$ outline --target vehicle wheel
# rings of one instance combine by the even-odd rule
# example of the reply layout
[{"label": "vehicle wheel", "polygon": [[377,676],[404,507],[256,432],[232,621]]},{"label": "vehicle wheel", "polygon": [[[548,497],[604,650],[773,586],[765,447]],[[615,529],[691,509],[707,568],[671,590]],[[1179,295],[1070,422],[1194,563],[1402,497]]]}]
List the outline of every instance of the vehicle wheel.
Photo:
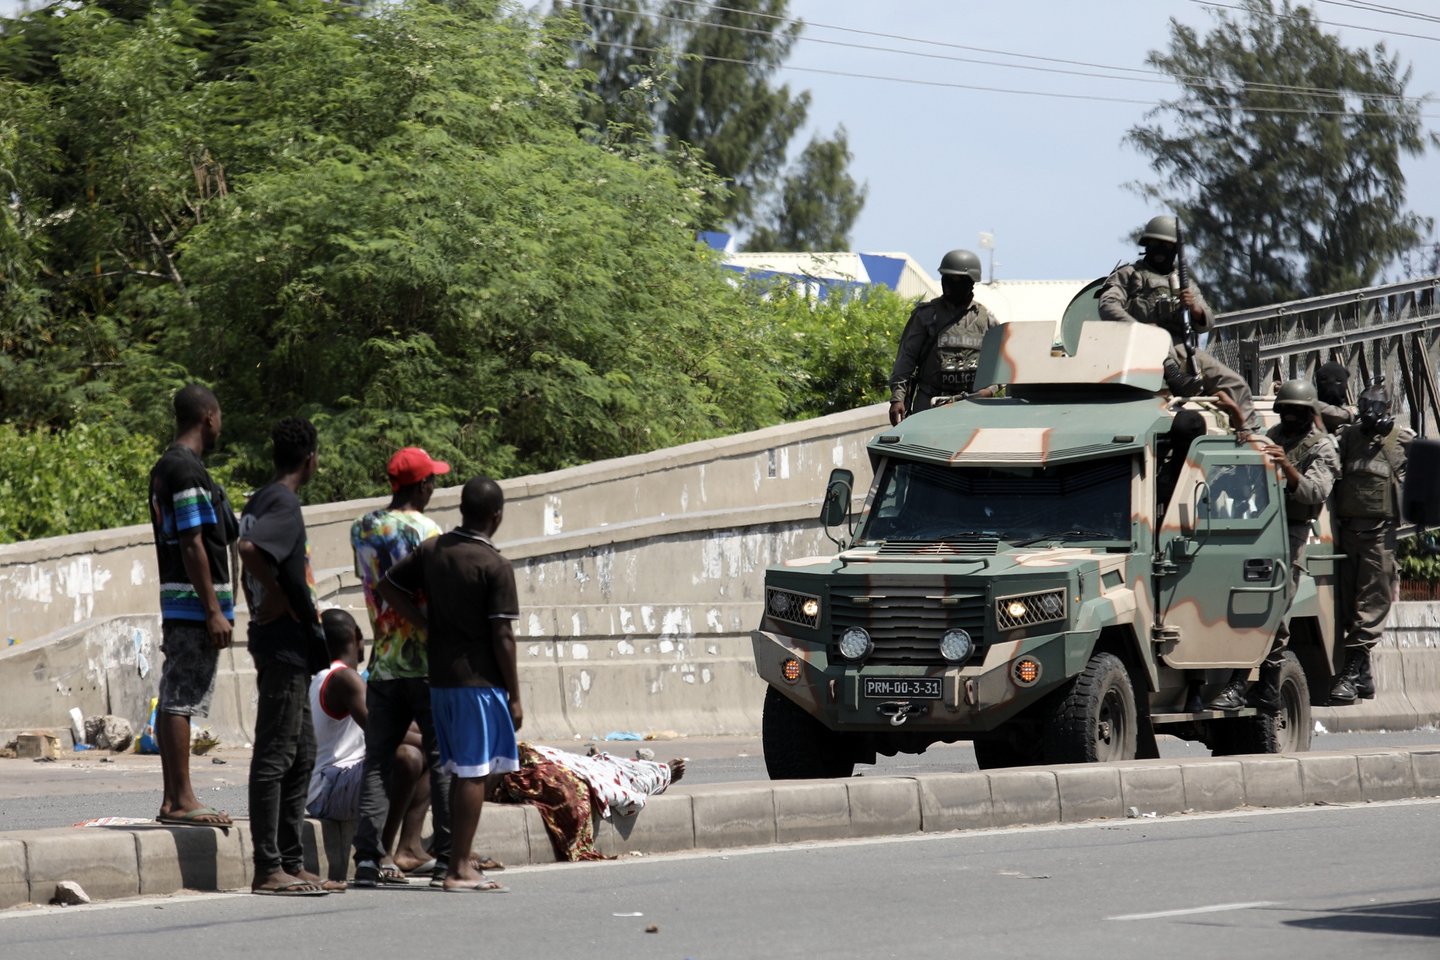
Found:
[{"label": "vehicle wheel", "polygon": [[981,739],[972,742],[978,768],[982,770],[1033,765],[1042,762],[1037,734],[1028,744],[1018,744],[1015,736],[993,739]]},{"label": "vehicle wheel", "polygon": [[850,777],[856,762],[847,750],[843,735],[834,733],[775,688],[767,687],[762,718],[762,742],[767,772],[771,780],[830,778]]},{"label": "vehicle wheel", "polygon": [[1086,667],[1057,702],[1043,733],[1043,752],[1046,763],[1102,762],[1135,759],[1137,737],[1137,716],[1134,690],[1123,662],[1113,654],[1097,653],[1091,657]]},{"label": "vehicle wheel", "polygon": [[1212,755],[1226,755],[1303,752],[1309,750],[1313,734],[1308,686],[1303,669],[1294,653],[1288,649],[1283,652],[1279,681],[1281,708],[1278,714],[1210,721]]}]

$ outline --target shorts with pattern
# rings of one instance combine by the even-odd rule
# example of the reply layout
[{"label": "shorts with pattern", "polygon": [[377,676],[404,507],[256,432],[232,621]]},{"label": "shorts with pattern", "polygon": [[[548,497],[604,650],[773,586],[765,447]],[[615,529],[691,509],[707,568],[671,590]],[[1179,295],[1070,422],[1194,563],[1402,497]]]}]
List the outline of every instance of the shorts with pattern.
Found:
[{"label": "shorts with pattern", "polygon": [[219,653],[211,641],[204,622],[180,621],[165,621],[162,625],[162,641],[161,648],[164,658],[159,687],[158,711],[174,715],[207,717],[215,684]]},{"label": "shorts with pattern", "polygon": [[517,771],[519,752],[506,691],[500,688],[486,687],[432,687],[430,693],[442,770],[464,779],[481,778],[493,773]]}]

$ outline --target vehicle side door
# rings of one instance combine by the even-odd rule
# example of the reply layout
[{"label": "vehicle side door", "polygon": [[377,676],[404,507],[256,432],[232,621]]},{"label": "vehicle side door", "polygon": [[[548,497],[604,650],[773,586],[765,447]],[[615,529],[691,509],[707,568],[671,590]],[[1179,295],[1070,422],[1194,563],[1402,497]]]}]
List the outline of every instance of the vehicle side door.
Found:
[{"label": "vehicle side door", "polygon": [[1292,600],[1282,494],[1274,468],[1255,446],[1237,444],[1231,436],[1206,436],[1194,441],[1157,537],[1156,590],[1156,622],[1178,629],[1178,639],[1158,652],[1174,668],[1244,667],[1256,665],[1266,654]]}]

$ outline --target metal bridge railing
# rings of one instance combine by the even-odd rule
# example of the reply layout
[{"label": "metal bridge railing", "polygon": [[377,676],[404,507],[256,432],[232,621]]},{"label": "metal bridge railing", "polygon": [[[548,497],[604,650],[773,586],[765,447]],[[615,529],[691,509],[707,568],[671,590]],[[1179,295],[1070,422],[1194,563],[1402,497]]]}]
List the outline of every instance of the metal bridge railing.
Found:
[{"label": "metal bridge railing", "polygon": [[1408,415],[1411,427],[1422,437],[1440,427],[1440,396],[1435,375],[1440,347],[1440,277],[1431,277],[1221,314],[1214,318],[1208,348],[1215,356],[1245,377],[1257,395],[1269,394],[1276,382],[1297,378],[1313,379],[1320,365],[1333,360],[1343,363],[1351,372],[1351,391],[1357,395],[1374,376],[1383,375],[1390,387],[1396,416]]}]

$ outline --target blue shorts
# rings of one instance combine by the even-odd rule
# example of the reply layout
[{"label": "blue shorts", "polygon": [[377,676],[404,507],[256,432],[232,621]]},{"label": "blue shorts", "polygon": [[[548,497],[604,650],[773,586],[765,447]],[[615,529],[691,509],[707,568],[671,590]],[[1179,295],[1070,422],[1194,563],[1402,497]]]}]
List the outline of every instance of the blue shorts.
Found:
[{"label": "blue shorts", "polygon": [[518,748],[505,690],[491,687],[431,687],[430,695],[442,770],[464,779],[485,777],[490,774],[512,772],[519,769]]}]

